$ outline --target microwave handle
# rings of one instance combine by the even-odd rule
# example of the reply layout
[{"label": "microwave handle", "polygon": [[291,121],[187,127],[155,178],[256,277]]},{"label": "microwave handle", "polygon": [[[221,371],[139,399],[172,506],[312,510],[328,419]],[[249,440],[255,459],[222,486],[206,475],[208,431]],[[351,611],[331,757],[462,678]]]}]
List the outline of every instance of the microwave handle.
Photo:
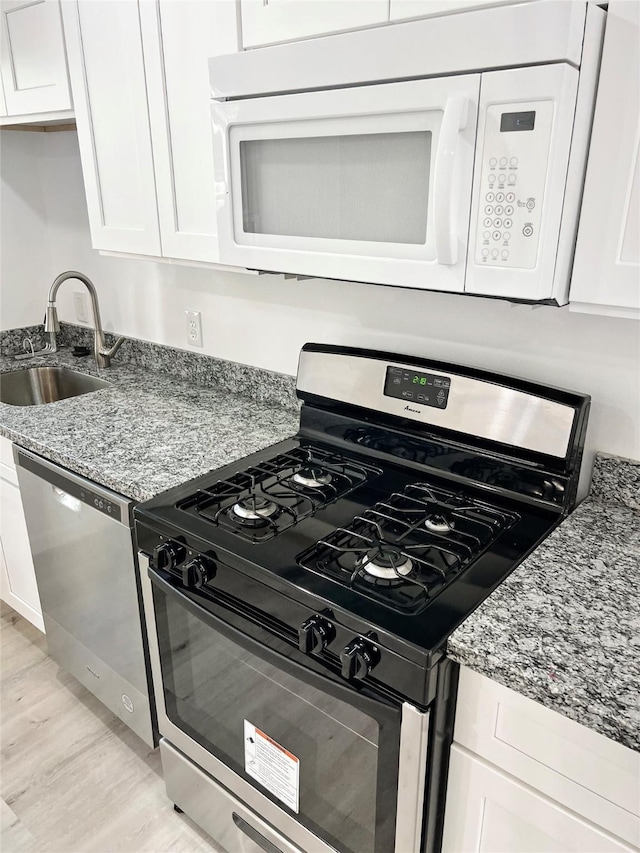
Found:
[{"label": "microwave handle", "polygon": [[452,228],[451,217],[454,169],[459,132],[466,127],[468,116],[468,99],[462,96],[448,98],[445,108],[439,138],[435,162],[434,211],[434,225],[436,260],[439,265],[454,265],[457,261],[457,237]]}]

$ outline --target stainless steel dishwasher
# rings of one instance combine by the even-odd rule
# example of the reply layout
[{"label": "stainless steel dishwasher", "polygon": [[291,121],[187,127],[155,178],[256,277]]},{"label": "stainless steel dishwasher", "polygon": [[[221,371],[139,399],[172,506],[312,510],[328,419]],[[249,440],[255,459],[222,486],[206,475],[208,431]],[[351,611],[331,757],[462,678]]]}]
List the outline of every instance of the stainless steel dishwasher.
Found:
[{"label": "stainless steel dishwasher", "polygon": [[25,450],[14,446],[14,455],[42,609],[50,656],[77,679],[150,746],[156,746],[155,723],[150,696],[148,657],[138,573],[134,557],[132,534],[132,501]]}]

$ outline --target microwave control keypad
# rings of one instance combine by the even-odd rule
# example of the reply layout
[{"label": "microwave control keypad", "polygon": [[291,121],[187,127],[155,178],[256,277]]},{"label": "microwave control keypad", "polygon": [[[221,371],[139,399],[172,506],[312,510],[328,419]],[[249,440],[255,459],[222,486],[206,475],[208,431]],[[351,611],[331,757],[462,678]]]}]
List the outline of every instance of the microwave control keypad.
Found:
[{"label": "microwave control keypad", "polygon": [[553,101],[533,103],[492,105],[487,109],[480,190],[475,260],[478,265],[526,269],[532,269],[536,266],[553,115]]}]

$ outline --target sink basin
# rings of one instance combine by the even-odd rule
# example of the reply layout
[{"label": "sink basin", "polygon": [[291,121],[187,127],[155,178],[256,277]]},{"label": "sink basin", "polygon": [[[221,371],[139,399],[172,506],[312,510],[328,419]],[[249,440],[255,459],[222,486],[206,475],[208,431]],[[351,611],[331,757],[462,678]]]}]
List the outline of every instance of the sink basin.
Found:
[{"label": "sink basin", "polygon": [[109,382],[62,367],[34,367],[0,374],[0,402],[17,406],[41,405],[92,392],[110,386]]}]

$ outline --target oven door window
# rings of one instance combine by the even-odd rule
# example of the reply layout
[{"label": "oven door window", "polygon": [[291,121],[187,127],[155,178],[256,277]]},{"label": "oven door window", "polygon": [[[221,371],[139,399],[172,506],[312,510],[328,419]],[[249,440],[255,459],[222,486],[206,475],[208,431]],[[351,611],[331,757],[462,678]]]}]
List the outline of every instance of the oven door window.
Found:
[{"label": "oven door window", "polygon": [[[154,596],[166,710],[170,720],[224,763],[328,843],[347,853],[386,853],[394,847],[400,709],[381,702],[381,713],[367,713],[358,707],[360,695],[353,689],[353,702],[332,695],[331,681],[316,673],[283,664],[278,666],[273,655],[256,653],[254,639],[241,644],[184,605],[185,601],[154,588]],[[298,813],[245,772],[245,720],[298,760]],[[341,684],[337,693],[351,695]]]}]

